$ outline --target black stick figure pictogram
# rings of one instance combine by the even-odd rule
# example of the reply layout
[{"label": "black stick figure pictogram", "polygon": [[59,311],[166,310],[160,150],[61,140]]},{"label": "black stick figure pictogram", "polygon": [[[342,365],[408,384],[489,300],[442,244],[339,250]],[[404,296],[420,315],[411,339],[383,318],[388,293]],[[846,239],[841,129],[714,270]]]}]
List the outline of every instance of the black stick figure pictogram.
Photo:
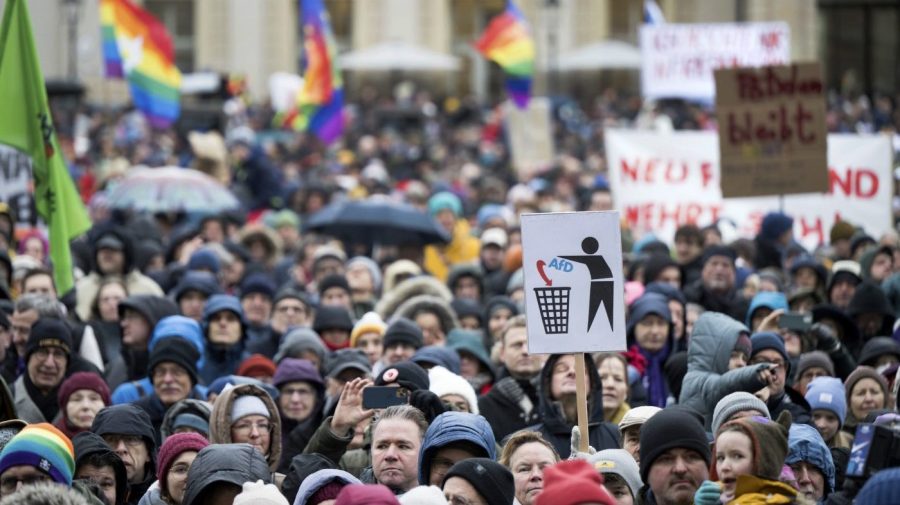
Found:
[{"label": "black stick figure pictogram", "polygon": [[591,280],[589,301],[588,328],[589,332],[601,303],[604,304],[611,329],[613,325],[613,304],[614,284],[611,270],[603,256],[596,254],[599,249],[599,244],[596,238],[587,237],[581,242],[581,247],[585,255],[562,256],[559,257],[577,263],[584,264],[588,269]]}]

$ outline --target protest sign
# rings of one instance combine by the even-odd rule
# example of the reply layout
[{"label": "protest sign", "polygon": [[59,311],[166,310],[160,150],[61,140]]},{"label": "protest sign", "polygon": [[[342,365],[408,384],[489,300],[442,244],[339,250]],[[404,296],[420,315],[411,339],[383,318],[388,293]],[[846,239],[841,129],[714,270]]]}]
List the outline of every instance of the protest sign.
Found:
[{"label": "protest sign", "polygon": [[863,227],[867,233],[876,236],[892,229],[891,201],[893,188],[891,143],[889,136],[828,134],[828,193],[786,195],[781,203],[777,197],[722,198],[720,187],[718,135],[708,132],[678,132],[666,134],[628,130],[607,130],[606,142],[610,184],[616,208],[637,236],[652,233],[662,240],[670,242],[678,225],[689,223],[705,226],[721,220],[732,223],[740,236],[751,237],[757,233],[760,221],[766,213],[781,208],[795,218],[794,237],[809,249],[827,242],[830,228],[836,220],[842,219]]},{"label": "protest sign", "polygon": [[825,89],[818,62],[782,66],[718,69],[715,73],[722,193],[724,197],[739,197],[822,192],[828,191],[828,175],[826,154]]},{"label": "protest sign", "polygon": [[788,24],[780,22],[759,23],[683,24],[669,24],[643,25],[640,30],[640,39],[642,55],[642,94],[647,99],[672,98],[683,98],[710,102],[715,95],[713,72],[717,68],[740,67],[750,67],[787,64],[790,60],[790,33]]},{"label": "protest sign", "polygon": [[23,153],[11,147],[0,144],[0,201],[8,203],[15,213],[18,225],[31,226],[36,223],[36,216],[34,212],[32,184],[32,166],[31,159]]},{"label": "protest sign", "polygon": [[521,216],[526,314],[528,331],[529,353],[563,353],[625,350],[624,287],[623,280],[619,212],[577,212],[566,213],[525,214]]},{"label": "protest sign", "polygon": [[551,126],[551,107],[549,99],[545,97],[531,97],[527,109],[520,109],[511,102],[504,103],[504,110],[513,163],[521,179],[527,178],[536,170],[550,166],[554,159],[554,150]]}]

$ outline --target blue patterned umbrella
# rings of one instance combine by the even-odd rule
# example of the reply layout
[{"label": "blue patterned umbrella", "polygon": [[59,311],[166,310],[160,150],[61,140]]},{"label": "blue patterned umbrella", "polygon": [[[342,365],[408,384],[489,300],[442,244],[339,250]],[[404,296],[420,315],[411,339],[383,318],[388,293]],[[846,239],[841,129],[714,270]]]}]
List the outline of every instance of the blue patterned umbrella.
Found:
[{"label": "blue patterned umbrella", "polygon": [[240,204],[233,194],[213,178],[197,170],[177,167],[149,168],[134,168],[113,188],[108,197],[108,205],[113,208],[136,210],[154,213],[180,211],[191,213],[215,213],[238,208]]}]

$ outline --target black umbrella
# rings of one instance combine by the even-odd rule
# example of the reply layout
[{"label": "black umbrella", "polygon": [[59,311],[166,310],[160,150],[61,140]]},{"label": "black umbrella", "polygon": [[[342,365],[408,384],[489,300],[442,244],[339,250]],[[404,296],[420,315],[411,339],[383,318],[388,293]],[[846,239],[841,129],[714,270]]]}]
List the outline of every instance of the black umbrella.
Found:
[{"label": "black umbrella", "polygon": [[450,236],[430,215],[410,205],[398,203],[382,198],[371,198],[366,200],[351,200],[331,204],[310,217],[305,224],[305,229],[329,235],[351,244],[418,245],[449,242]]}]

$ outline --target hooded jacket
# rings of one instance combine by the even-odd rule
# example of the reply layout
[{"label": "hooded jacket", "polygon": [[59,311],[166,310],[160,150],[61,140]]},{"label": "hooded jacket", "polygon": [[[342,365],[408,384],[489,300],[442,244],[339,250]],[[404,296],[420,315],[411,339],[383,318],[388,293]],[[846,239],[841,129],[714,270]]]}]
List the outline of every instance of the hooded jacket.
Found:
[{"label": "hooded jacket", "polygon": [[455,312],[448,301],[440,297],[429,295],[418,295],[408,299],[397,308],[394,314],[395,317],[403,317],[414,320],[416,315],[422,311],[433,312],[438,316],[442,328],[445,334],[449,333],[452,330],[459,327],[459,322]]},{"label": "hooded jacket", "polygon": [[[149,349],[134,349],[122,345],[119,355],[113,358],[106,368],[105,378],[111,390],[126,382],[140,379],[145,376],[149,357]],[[151,332],[159,320],[169,316],[178,314],[178,307],[170,300],[161,296],[149,295],[133,295],[120,302],[118,309],[120,318],[123,316],[125,309],[131,309],[139,313],[147,322]]]},{"label": "hooded jacket", "polygon": [[835,469],[831,453],[818,431],[809,425],[801,424],[793,424],[790,428],[788,442],[788,454],[785,460],[785,464],[790,465],[801,462],[806,462],[817,467],[825,478],[825,497],[835,490]]},{"label": "hooded jacket", "polygon": [[[572,428],[576,425],[566,420],[565,415],[560,404],[552,399],[550,395],[553,368],[562,355],[551,355],[545,364],[541,372],[541,381],[539,411],[542,423],[529,428],[542,434],[545,439],[553,445],[562,460],[570,456]],[[590,383],[590,387],[587,393],[588,401],[588,415],[589,445],[598,451],[606,449],[620,448],[618,429],[615,425],[605,422],[602,401],[602,387],[597,369],[586,354],[586,368]]]},{"label": "hooded jacket", "polygon": [[[104,456],[108,454],[116,455],[115,453],[103,439],[97,434],[90,432],[84,432],[75,436],[72,441],[74,447],[75,463],[76,470],[84,464],[89,456],[94,455]],[[116,503],[110,505],[124,505],[128,491],[127,472],[124,463],[117,456],[114,458],[116,462],[113,466],[116,482]],[[137,500],[134,497],[132,501]]]},{"label": "hooded jacket", "polygon": [[443,299],[448,303],[453,300],[453,295],[445,285],[432,277],[420,276],[407,279],[396,285],[393,289],[386,291],[376,306],[375,311],[386,321],[390,320],[394,315],[398,308],[406,301],[418,295],[431,295]]},{"label": "hooded jacket", "polygon": [[483,454],[476,454],[472,457],[485,457],[496,460],[496,443],[492,429],[485,418],[479,415],[453,411],[443,413],[433,420],[426,432],[420,447],[419,460],[419,483],[423,485],[429,485],[432,460],[440,448],[455,442],[467,442],[473,444],[483,450]]},{"label": "hooded jacket", "polygon": [[705,428],[710,429],[712,416],[718,402],[729,393],[737,391],[755,392],[766,385],[758,378],[758,372],[767,368],[767,364],[752,365],[729,371],[728,366],[731,354],[741,333],[749,333],[748,329],[742,324],[728,316],[718,313],[707,312],[702,314],[695,324],[688,351],[688,370],[683,381],[679,404],[691,407],[704,414],[707,420]]},{"label": "hooded jacket", "polygon": [[99,411],[92,424],[90,431],[102,437],[105,434],[110,434],[140,436],[144,441],[148,450],[149,460],[145,467],[145,477],[143,481],[129,485],[129,503],[137,503],[156,479],[155,471],[156,467],[156,459],[158,447],[156,434],[146,412],[136,406],[128,404],[129,405],[117,405],[104,408]]},{"label": "hooded jacket", "polygon": [[480,240],[472,235],[470,227],[467,221],[459,218],[454,226],[450,243],[443,245],[429,245],[425,246],[423,265],[425,270],[441,281],[445,281],[448,277],[449,269],[458,264],[478,261],[480,249]]},{"label": "hooded jacket", "polygon": [[272,478],[268,467],[262,455],[251,444],[229,444],[213,443],[200,451],[192,464],[188,473],[187,484],[181,505],[204,505],[198,498],[207,487],[218,482],[230,483],[240,487],[246,482],[255,482],[260,479],[265,483],[272,483]]},{"label": "hooded jacket", "polygon": [[212,408],[209,402],[197,399],[187,398],[172,405],[167,411],[162,421],[160,428],[160,432],[161,440],[164,440],[174,433],[173,424],[178,416],[182,414],[189,413],[194,414],[208,421],[210,417]]},{"label": "hooded jacket", "polygon": [[529,380],[523,380],[508,376],[496,382],[488,393],[478,397],[478,406],[480,414],[488,420],[493,430],[497,440],[502,440],[511,434],[539,422],[539,391],[540,374]]},{"label": "hooded jacket", "polygon": [[294,505],[307,505],[308,500],[325,485],[332,482],[336,482],[344,485],[355,484],[362,484],[357,478],[342,470],[334,469],[324,469],[316,472],[304,479],[297,492],[295,500],[293,502]]},{"label": "hooded jacket", "polygon": [[277,406],[270,396],[261,388],[252,384],[243,384],[225,390],[216,398],[209,421],[210,426],[209,439],[211,444],[229,444],[234,443],[231,436],[231,413],[234,401],[240,396],[250,395],[259,397],[269,410],[271,428],[269,453],[265,457],[270,472],[274,472],[277,468],[281,457],[282,443],[281,420]]},{"label": "hooded jacket", "polygon": [[[230,296],[222,295],[214,295],[208,300],[204,310],[201,325],[203,330],[205,363],[203,368],[199,370],[200,381],[208,385],[217,378],[226,375],[234,374],[241,362],[250,355],[245,351],[246,331],[246,324],[243,314],[243,310],[238,299]],[[235,344],[229,345],[215,344],[209,341],[210,320],[215,314],[227,310],[233,312],[241,322],[241,337]]]}]

